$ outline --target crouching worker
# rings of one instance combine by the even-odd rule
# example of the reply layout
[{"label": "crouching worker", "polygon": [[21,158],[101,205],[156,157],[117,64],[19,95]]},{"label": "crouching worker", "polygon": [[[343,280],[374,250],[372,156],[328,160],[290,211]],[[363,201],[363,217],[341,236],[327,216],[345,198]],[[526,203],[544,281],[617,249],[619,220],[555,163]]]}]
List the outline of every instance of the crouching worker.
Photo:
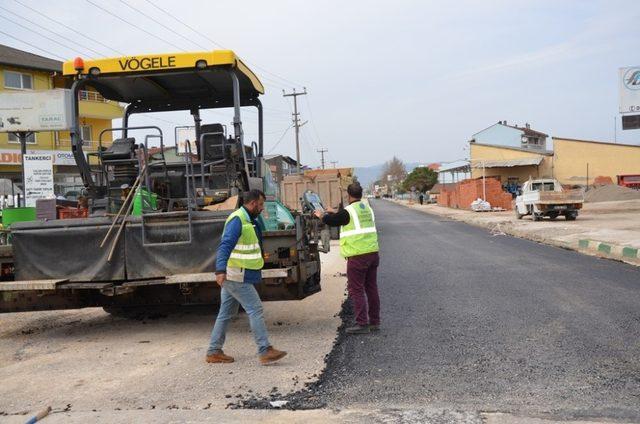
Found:
[{"label": "crouching worker", "polygon": [[216,258],[216,282],[221,287],[220,300],[220,308],[212,331],[210,343],[206,356],[206,363],[231,363],[235,359],[222,351],[229,321],[238,313],[240,304],[249,316],[250,325],[258,350],[259,359],[262,364],[268,364],[282,359],[287,353],[273,348],[270,344],[263,314],[262,302],[254,285],[261,282],[261,270],[264,264],[261,246],[261,232],[256,220],[264,208],[265,194],[259,190],[250,190],[244,199],[244,204],[229,216],[226,222]]}]

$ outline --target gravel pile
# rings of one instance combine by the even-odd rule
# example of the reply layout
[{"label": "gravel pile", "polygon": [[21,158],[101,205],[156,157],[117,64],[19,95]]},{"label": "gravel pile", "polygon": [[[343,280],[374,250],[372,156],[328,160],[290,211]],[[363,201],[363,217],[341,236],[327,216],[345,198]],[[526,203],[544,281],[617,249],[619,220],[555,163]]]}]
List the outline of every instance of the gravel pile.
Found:
[{"label": "gravel pile", "polygon": [[592,203],[596,202],[617,201],[640,199],[640,191],[616,185],[605,185],[590,190],[585,193],[585,201]]}]

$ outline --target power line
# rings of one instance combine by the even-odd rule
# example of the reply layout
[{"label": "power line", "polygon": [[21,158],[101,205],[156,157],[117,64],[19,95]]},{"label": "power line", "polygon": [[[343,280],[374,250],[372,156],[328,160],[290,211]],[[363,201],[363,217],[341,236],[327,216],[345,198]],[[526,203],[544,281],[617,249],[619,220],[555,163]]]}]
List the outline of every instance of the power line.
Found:
[{"label": "power line", "polygon": [[186,50],[169,41],[157,36],[138,25],[136,25],[128,21],[116,14],[110,11],[95,3],[91,0],[84,0],[86,1],[95,7],[123,22],[147,34],[156,39],[164,42],[182,51],[186,51]]},{"label": "power line", "polygon": [[4,10],[9,13],[36,26],[57,36],[63,39],[79,46],[87,50],[97,54],[100,56],[104,54],[96,51],[89,47],[83,45],[63,35],[49,29],[29,19],[15,13],[10,10],[0,6],[0,9]]},{"label": "power line", "polygon": [[57,58],[63,61],[67,60],[67,59],[52,53],[34,45],[30,43],[17,38],[11,35],[0,30],[0,34],[2,34],[13,39],[30,46],[49,55]]},{"label": "power line", "polygon": [[[169,12],[154,3],[150,0],[144,0],[149,4],[162,12],[166,15],[170,17],[182,25],[186,27],[195,33],[206,39],[213,44],[223,49],[227,49],[227,48],[191,26],[185,22],[182,21]],[[299,86],[302,85],[295,82],[289,80],[280,76],[261,67],[256,64],[252,64],[247,61],[247,63],[256,68],[261,70],[266,73],[274,76],[287,83]]]},{"label": "power line", "polygon": [[292,125],[288,126],[276,143],[267,153],[268,154],[272,152],[280,143],[289,130],[294,126]]},{"label": "power line", "polygon": [[311,125],[313,129],[317,139],[320,144],[321,140],[321,138],[319,135],[319,131],[318,133],[317,128],[315,125],[315,120],[313,115],[308,97],[306,95],[305,99],[309,113],[309,116],[311,121]]},{"label": "power line", "polygon": [[90,37],[84,33],[80,34],[77,28],[73,28],[35,9],[26,4],[19,0],[15,0],[13,1],[45,18],[71,31],[76,34],[94,42],[104,47],[121,55],[125,55],[125,53],[119,51],[110,46]]},{"label": "power line", "polygon": [[[33,29],[25,26],[22,24],[11,19],[6,17],[7,16],[0,15],[0,18],[4,19],[18,26],[42,37],[67,49],[75,52],[82,55],[83,53],[75,49],[57,41],[56,40]],[[62,59],[65,60],[67,59]]]},{"label": "power line", "polygon": [[133,10],[144,16],[152,21],[157,24],[163,27],[174,34],[191,43],[198,45],[196,42],[182,35],[173,29],[137,8],[129,4],[123,0],[118,0],[123,4]]}]

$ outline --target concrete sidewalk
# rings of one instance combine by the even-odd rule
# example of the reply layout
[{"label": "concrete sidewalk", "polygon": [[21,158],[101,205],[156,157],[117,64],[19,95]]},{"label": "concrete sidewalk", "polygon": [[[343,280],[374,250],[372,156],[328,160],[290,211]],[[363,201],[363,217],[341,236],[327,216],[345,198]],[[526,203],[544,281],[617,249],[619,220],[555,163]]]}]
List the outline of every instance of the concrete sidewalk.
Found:
[{"label": "concrete sidewalk", "polygon": [[576,221],[567,221],[561,217],[553,222],[547,218],[535,223],[529,215],[518,221],[513,211],[499,212],[475,212],[467,210],[448,208],[433,204],[426,205],[410,204],[406,201],[394,200],[396,202],[417,210],[489,229],[496,235],[507,234],[577,251],[596,256],[623,261],[635,265],[640,265],[640,200],[591,203],[586,203]]}]

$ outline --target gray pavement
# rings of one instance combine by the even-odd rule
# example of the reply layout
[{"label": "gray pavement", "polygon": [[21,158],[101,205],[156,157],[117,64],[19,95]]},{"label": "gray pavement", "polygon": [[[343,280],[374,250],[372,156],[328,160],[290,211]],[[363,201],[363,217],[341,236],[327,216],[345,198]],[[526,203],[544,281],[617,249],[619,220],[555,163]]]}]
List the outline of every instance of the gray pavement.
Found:
[{"label": "gray pavement", "polygon": [[327,369],[315,393],[331,407],[415,407],[419,405],[455,410],[508,412],[517,414],[560,418],[603,418],[640,421],[640,270],[632,266],[507,236],[493,236],[486,230],[426,214],[384,201],[373,202],[380,234],[381,264],[379,275],[384,330],[379,334],[342,337],[330,356]]}]

